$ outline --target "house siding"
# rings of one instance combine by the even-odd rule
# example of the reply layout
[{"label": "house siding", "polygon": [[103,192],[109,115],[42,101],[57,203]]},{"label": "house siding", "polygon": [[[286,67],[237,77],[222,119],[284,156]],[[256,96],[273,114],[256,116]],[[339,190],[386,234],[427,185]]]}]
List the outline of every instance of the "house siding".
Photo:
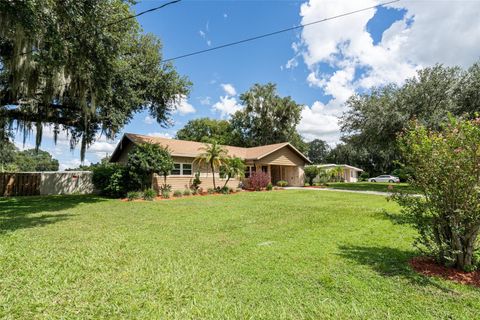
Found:
[{"label": "house siding", "polygon": [[[172,156],[174,163],[181,163],[192,164],[192,175],[171,175],[167,176],[167,184],[171,185],[173,191],[178,190],[182,190],[189,189],[191,186],[196,172],[200,172],[200,178],[201,182],[200,187],[206,190],[209,188],[213,188],[213,183],[211,170],[210,170],[204,165],[201,166],[194,162],[195,158],[185,157],[180,157]],[[160,190],[160,186],[165,182],[163,176],[154,175],[153,180],[153,188],[158,191]],[[215,173],[215,178],[216,186],[222,187],[225,183],[226,179],[221,179],[218,170]],[[229,187],[234,188],[238,187],[240,181],[237,179],[230,179],[227,185]]]},{"label": "house siding", "polygon": [[[271,145],[251,148],[243,148],[227,146],[229,151],[230,156],[239,153],[244,153],[240,157],[245,160],[246,165],[255,166],[257,171],[262,170],[263,166],[267,167],[267,172],[274,183],[281,179],[287,181],[290,186],[302,186],[304,182],[304,166],[308,161],[291,146],[287,143]],[[191,175],[171,175],[167,177],[166,183],[172,186],[172,190],[183,190],[189,188],[192,184],[196,172],[200,172],[201,187],[205,190],[209,188],[213,188],[212,173],[205,165],[201,166],[194,162],[200,144],[195,142],[177,140],[178,145],[169,140],[162,142],[149,141],[145,140],[147,143],[170,144],[173,159],[175,163],[192,164]],[[130,136],[123,137],[112,156],[111,161],[123,164],[128,163],[128,155],[132,150],[136,142],[132,141]],[[162,177],[155,175],[152,178],[152,185],[157,191],[164,182]],[[240,183],[243,179],[230,179],[227,186],[233,188],[238,187]],[[216,187],[225,185],[225,180],[220,178],[219,172],[215,172]],[[274,178],[272,171],[277,173]]]},{"label": "house siding", "polygon": [[257,163],[267,165],[273,165],[294,166],[304,166],[305,160],[300,157],[288,147],[284,147],[260,159]]}]

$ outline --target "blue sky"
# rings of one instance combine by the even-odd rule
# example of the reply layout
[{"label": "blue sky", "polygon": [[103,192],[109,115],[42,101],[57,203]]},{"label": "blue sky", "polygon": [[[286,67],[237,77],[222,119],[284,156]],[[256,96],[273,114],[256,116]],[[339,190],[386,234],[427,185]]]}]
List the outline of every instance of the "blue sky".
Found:
[{"label": "blue sky", "polygon": [[[263,39],[187,58],[176,60],[174,64],[180,74],[188,77],[194,83],[190,95],[184,99],[173,116],[174,126],[164,129],[145,113],[138,114],[123,131],[170,137],[189,120],[201,117],[228,118],[230,113],[241,108],[238,96],[255,83],[275,82],[280,94],[290,96],[304,107],[302,123],[297,128],[306,139],[322,138],[333,145],[339,140],[338,116],[345,110],[344,102],[352,94],[366,91],[373,86],[380,86],[390,82],[400,83],[414,75],[417,69],[437,63],[468,66],[479,58],[480,40],[480,3],[475,1],[402,1],[387,7],[361,13]],[[192,1],[183,1],[138,18],[145,32],[156,34],[162,40],[164,59],[312,21],[377,4],[376,0],[344,1]],[[60,160],[63,168],[79,165],[79,151],[69,151],[67,139],[61,139],[55,147],[47,129],[42,147]],[[102,138],[92,146],[87,154],[87,163],[96,161],[112,151],[117,141],[106,141]],[[159,5],[160,1],[142,1],[133,8],[138,12]],[[21,137],[17,137],[17,145],[21,147]],[[29,138],[26,148],[34,143]]]}]

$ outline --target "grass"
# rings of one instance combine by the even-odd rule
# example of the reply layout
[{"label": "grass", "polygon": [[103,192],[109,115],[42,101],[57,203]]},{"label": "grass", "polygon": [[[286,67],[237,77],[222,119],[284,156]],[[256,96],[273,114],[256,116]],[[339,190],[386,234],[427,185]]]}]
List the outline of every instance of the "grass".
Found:
[{"label": "grass", "polygon": [[290,190],[258,193],[249,192],[227,196],[207,196],[156,202],[124,202],[91,196],[37,197],[0,199],[0,318],[13,319],[91,319],[106,318],[139,319],[454,319],[475,319],[480,309],[480,290],[434,278],[427,278],[413,273],[406,262],[416,254],[411,247],[414,230],[401,222],[396,205],[382,196]]},{"label": "grass", "polygon": [[393,183],[365,182],[347,183],[340,182],[336,183],[328,183],[328,188],[347,190],[366,191],[389,192],[388,188],[389,184],[393,186],[393,190],[402,191],[409,193],[415,193],[415,190],[407,183]]}]

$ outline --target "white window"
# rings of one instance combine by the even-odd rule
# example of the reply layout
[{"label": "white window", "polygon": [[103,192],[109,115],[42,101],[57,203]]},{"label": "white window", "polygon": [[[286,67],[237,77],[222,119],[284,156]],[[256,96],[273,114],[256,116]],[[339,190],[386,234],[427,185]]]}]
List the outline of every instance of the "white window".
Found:
[{"label": "white window", "polygon": [[182,175],[191,176],[192,174],[192,164],[188,163],[174,163],[174,168],[171,172],[170,175]]}]

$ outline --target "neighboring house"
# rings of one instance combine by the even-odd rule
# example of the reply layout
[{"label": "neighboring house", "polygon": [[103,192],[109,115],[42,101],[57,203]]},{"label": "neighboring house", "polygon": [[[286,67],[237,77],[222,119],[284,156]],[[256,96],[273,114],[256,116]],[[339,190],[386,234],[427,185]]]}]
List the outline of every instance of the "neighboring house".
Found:
[{"label": "neighboring house", "polygon": [[[171,154],[176,165],[167,179],[167,184],[171,185],[173,190],[182,190],[190,187],[196,172],[200,171],[201,187],[205,189],[213,187],[211,170],[204,166],[200,166],[193,160],[203,153],[204,143],[155,137],[126,133],[120,141],[111,157],[110,162],[126,163],[128,159],[128,154],[135,144],[148,143],[155,143],[167,148]],[[246,164],[245,178],[248,178],[254,171],[262,171],[268,174],[273,184],[280,180],[286,180],[290,186],[303,186],[304,180],[304,166],[311,163],[309,159],[289,143],[285,142],[277,144],[248,148],[229,146],[224,146],[229,156],[242,158]],[[154,189],[163,183],[163,177],[154,176]],[[223,186],[225,180],[220,178],[218,172],[215,172],[217,186]],[[236,179],[231,179],[228,184],[229,187],[237,187],[240,181]]]},{"label": "neighboring house", "polygon": [[343,170],[340,176],[341,179],[342,177],[344,182],[357,182],[358,180],[359,174],[364,171],[363,170],[359,168],[352,166],[344,164],[338,165],[340,164],[323,164],[319,165],[315,165],[318,167],[326,170],[340,167]]}]

